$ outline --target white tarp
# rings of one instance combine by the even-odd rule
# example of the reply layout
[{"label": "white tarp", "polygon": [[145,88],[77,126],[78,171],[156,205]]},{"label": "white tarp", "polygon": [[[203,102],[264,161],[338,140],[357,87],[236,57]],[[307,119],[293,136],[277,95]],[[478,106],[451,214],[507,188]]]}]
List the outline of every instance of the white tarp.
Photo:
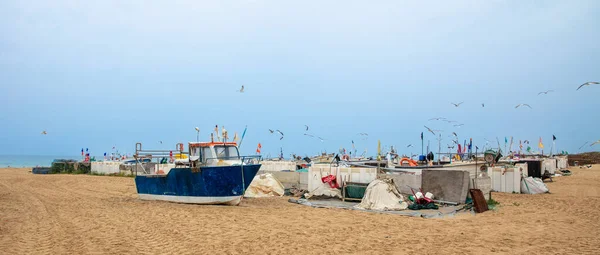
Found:
[{"label": "white tarp", "polygon": [[547,187],[543,182],[541,179],[532,177],[525,177],[527,178],[522,178],[521,185],[521,193],[526,194],[537,194],[550,192],[549,191]]},{"label": "white tarp", "polygon": [[557,160],[555,159],[546,159],[544,160],[543,160],[541,173],[544,174],[546,170],[547,171],[551,174],[555,174],[557,166]]},{"label": "white tarp", "polygon": [[568,158],[566,157],[557,157],[557,168],[560,170],[567,169],[568,167]]},{"label": "white tarp", "polygon": [[285,192],[284,187],[272,174],[268,173],[266,174],[262,174],[255,176],[249,187],[247,189],[243,197],[266,197],[279,196],[283,196]]},{"label": "white tarp", "polygon": [[329,184],[327,183],[322,183],[315,188],[315,189],[304,195],[306,199],[308,199],[314,196],[321,197],[321,196],[328,197],[336,197],[340,198],[342,197],[341,192],[339,189],[335,188],[331,188]]},{"label": "white tarp", "polygon": [[399,193],[393,179],[377,179],[370,183],[367,188],[364,196],[361,203],[355,206],[356,208],[368,210],[388,211],[391,210],[403,210],[407,208],[408,204],[404,200],[403,196]]}]

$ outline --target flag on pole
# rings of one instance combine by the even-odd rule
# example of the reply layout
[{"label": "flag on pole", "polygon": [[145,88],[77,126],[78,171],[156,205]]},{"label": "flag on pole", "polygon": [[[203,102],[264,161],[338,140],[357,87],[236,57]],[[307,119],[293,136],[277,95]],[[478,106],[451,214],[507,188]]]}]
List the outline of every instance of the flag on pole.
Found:
[{"label": "flag on pole", "polygon": [[256,151],[257,154],[260,154],[261,153],[261,149],[262,147],[261,143],[258,143]]},{"label": "flag on pole", "polygon": [[421,140],[425,139],[424,138],[423,132],[421,132]]},{"label": "flag on pole", "polygon": [[539,143],[538,146],[540,149],[544,149],[544,145],[543,144],[541,136],[539,139]]},{"label": "flag on pole", "polygon": [[352,141],[352,146],[353,150],[357,150],[355,148],[355,144],[353,140]]},{"label": "flag on pole", "polygon": [[233,141],[236,142],[238,141],[238,136],[236,131],[234,134]]},{"label": "flag on pole", "polygon": [[84,149],[82,147],[81,152],[82,157],[84,154]]},{"label": "flag on pole", "polygon": [[555,141],[557,139],[555,135],[553,135],[553,141]]},{"label": "flag on pole", "polygon": [[378,158],[381,154],[381,143],[379,139],[378,142],[377,152]]},{"label": "flag on pole", "polygon": [[523,145],[521,140],[519,140],[519,147],[521,151],[523,149]]},{"label": "flag on pole", "polygon": [[513,139],[513,137],[511,136],[509,148],[509,151],[512,151]]},{"label": "flag on pole", "polygon": [[506,136],[505,138],[505,144],[509,143],[508,142],[508,140]]}]

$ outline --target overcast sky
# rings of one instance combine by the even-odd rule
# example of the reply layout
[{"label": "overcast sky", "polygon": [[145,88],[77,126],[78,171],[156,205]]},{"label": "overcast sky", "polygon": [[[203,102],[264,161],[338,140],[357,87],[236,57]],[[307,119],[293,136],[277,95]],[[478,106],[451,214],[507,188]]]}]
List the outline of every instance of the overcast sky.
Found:
[{"label": "overcast sky", "polygon": [[[200,127],[201,140],[207,140],[215,124],[226,126],[231,136],[249,126],[242,149],[245,154],[253,153],[259,141],[263,146],[263,154],[292,153],[312,155],[324,150],[335,152],[341,147],[350,148],[353,139],[360,155],[367,147],[370,155],[375,153],[378,139],[386,146],[397,145],[402,153],[420,152],[420,133],[426,131],[423,125],[443,131],[443,147],[451,143],[450,133],[457,132],[460,142],[471,137],[480,148],[488,140],[513,136],[517,145],[520,139],[536,143],[541,135],[548,151],[554,133],[558,149],[575,153],[584,142],[599,140],[600,84],[576,90],[581,83],[600,80],[600,1],[269,1],[6,1],[0,3],[0,154],[77,155],[83,146],[98,156],[115,146],[122,151],[133,152],[135,142],[143,142],[145,148],[174,147],[175,143],[196,140],[195,126]],[[465,125],[459,128],[444,122],[427,120],[434,117],[445,117]],[[305,136],[305,124],[310,126],[308,133],[325,138],[324,142]],[[285,135],[284,139],[269,133],[268,129],[280,129]],[[425,145],[429,139],[437,149],[437,140],[426,132]],[[528,103],[532,108],[514,108],[519,103]],[[538,91],[555,90],[539,97]],[[242,85],[246,87],[244,94],[236,92]],[[369,133],[368,140],[356,134]],[[465,101],[459,108],[450,104]],[[409,143],[417,147],[405,149]],[[583,150],[595,149],[586,145]]]}]

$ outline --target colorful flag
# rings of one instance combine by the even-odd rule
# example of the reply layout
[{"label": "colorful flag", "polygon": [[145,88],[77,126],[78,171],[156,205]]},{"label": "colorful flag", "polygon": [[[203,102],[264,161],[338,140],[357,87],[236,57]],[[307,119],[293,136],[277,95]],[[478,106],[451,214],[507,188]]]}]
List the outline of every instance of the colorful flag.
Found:
[{"label": "colorful flag", "polygon": [[355,145],[353,139],[352,141],[352,147],[354,151],[355,149]]},{"label": "colorful flag", "polygon": [[521,140],[519,140],[519,147],[521,151],[523,149],[523,145]]},{"label": "colorful flag", "polygon": [[529,145],[527,148],[528,153],[529,152],[531,152],[531,147]]},{"label": "colorful flag", "polygon": [[84,149],[82,147],[81,152],[82,157],[84,154]]},{"label": "colorful flag", "polygon": [[233,141],[236,142],[238,141],[238,136],[236,131],[234,134],[234,136]]},{"label": "colorful flag", "polygon": [[544,145],[543,144],[541,136],[539,139],[539,143],[538,146],[540,149],[544,149]]},{"label": "colorful flag", "polygon": [[261,149],[262,147],[261,143],[258,143],[256,151],[257,154],[260,154],[261,153]]}]

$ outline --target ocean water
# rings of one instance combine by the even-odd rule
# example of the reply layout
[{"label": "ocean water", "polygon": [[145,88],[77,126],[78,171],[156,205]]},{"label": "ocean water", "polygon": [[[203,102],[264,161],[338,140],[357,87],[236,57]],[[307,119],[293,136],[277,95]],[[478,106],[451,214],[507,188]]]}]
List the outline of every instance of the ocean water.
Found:
[{"label": "ocean water", "polygon": [[47,166],[51,166],[52,161],[55,159],[68,159],[81,160],[81,156],[58,156],[36,155],[0,155],[0,168],[9,167],[26,167]]}]

